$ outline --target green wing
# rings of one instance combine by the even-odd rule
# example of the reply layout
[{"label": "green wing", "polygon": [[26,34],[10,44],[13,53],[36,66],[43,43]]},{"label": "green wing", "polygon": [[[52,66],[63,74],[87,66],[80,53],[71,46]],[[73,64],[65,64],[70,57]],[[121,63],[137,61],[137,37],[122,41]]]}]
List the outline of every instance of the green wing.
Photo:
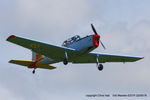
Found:
[{"label": "green wing", "polygon": [[86,54],[82,56],[81,56],[78,58],[73,60],[73,63],[96,63],[96,59],[98,56],[99,63],[112,62],[134,62],[138,60],[143,59],[143,57],[132,56],[120,55],[107,54],[101,53],[102,54],[98,53],[90,53]]},{"label": "green wing", "polygon": [[36,41],[23,38],[12,35],[11,36],[7,38],[7,42],[8,41],[21,46],[29,49],[35,52],[46,56],[55,60],[55,64],[57,62],[63,61],[65,57],[64,55],[65,51],[68,53],[68,57],[71,57],[68,59],[72,60],[70,59],[74,57],[72,56],[77,54],[75,50],[70,48],[61,47],[53,45],[40,42],[38,42]]}]

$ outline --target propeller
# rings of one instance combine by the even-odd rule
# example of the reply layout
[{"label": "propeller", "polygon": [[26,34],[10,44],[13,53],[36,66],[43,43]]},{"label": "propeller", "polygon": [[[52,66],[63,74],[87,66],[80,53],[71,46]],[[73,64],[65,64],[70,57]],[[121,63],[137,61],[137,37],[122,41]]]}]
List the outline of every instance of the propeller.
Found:
[{"label": "propeller", "polygon": [[[95,35],[99,35],[98,34],[93,24],[91,24],[92,29],[95,34]],[[103,48],[106,49],[106,48],[100,39],[100,42]]]},{"label": "propeller", "polygon": [[104,49],[106,49],[106,48],[100,39],[100,42]]},{"label": "propeller", "polygon": [[96,31],[96,30],[93,25],[92,23],[91,25],[92,29],[96,36],[98,33]]}]

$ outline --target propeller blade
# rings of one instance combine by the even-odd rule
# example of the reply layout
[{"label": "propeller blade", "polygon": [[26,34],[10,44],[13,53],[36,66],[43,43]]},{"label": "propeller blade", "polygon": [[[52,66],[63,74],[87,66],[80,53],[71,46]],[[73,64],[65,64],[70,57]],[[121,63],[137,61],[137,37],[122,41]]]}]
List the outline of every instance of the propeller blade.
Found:
[{"label": "propeller blade", "polygon": [[[96,36],[98,34],[96,30],[97,29],[95,29],[93,24],[91,24],[92,29]],[[102,42],[101,40],[100,42],[101,44],[104,49],[106,49],[103,43]]]},{"label": "propeller blade", "polygon": [[98,33],[96,31],[96,30],[93,25],[92,23],[91,25],[92,29],[96,36]]},{"label": "propeller blade", "polygon": [[102,42],[101,40],[100,42],[104,49],[106,49],[106,48]]}]

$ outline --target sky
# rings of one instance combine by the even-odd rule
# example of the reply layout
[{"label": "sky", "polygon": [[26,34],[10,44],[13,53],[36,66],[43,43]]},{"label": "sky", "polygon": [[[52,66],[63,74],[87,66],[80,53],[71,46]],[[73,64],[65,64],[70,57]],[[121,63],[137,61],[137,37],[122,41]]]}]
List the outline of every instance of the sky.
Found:
[{"label": "sky", "polygon": [[[150,78],[149,80],[150,72],[150,56],[149,52],[150,48],[150,15],[149,11],[150,7],[150,0],[0,0],[0,52],[1,56],[0,65],[0,99],[7,100],[47,100],[51,99],[56,100],[69,100],[67,99],[76,100],[113,100],[150,100]],[[93,34],[92,30],[90,26],[92,22],[101,36],[101,39],[107,48],[105,51],[101,46],[92,52],[105,53],[120,54],[138,56],[142,56],[145,58],[137,62],[124,64],[120,63],[105,63],[103,72],[99,72],[96,67],[96,64],[80,64],[76,65],[71,63],[66,66],[62,63],[52,64],[58,67],[54,70],[47,70],[37,69],[35,75],[32,74],[32,70],[18,65],[9,64],[8,61],[12,59],[31,60],[31,51],[6,41],[6,38],[10,35],[14,34],[14,35],[60,46],[64,40],[75,35],[79,35],[82,37]],[[147,94],[147,97],[122,97],[124,98],[116,97],[87,97],[88,94],[131,94],[139,93],[140,94]]]}]

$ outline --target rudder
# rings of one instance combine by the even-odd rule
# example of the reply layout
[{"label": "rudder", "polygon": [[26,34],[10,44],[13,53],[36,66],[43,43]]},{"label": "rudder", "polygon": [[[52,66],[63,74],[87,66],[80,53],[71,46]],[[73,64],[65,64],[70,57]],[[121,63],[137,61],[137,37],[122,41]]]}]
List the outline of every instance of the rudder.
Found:
[{"label": "rudder", "polygon": [[41,58],[43,58],[43,55],[37,53],[32,51],[32,61],[37,61]]}]

